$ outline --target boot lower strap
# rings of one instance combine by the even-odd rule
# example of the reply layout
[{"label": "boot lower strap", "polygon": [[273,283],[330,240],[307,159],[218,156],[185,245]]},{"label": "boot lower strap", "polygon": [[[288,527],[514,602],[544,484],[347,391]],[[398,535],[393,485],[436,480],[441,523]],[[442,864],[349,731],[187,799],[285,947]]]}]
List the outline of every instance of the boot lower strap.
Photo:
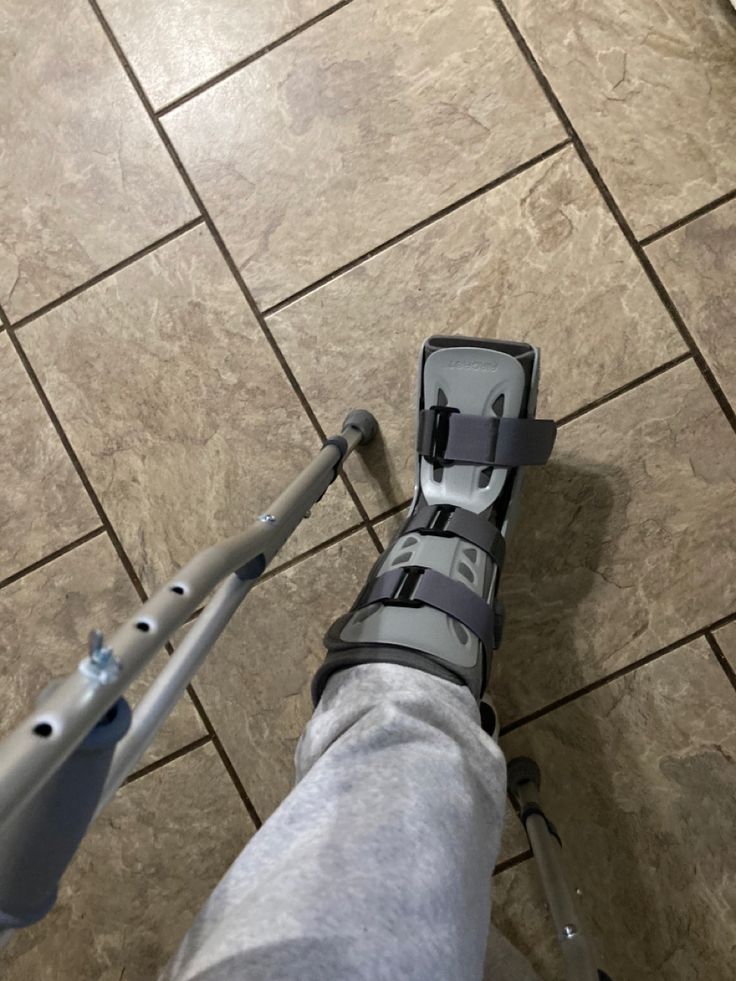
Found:
[{"label": "boot lower strap", "polygon": [[412,607],[429,606],[456,619],[479,638],[487,652],[496,648],[496,620],[493,608],[475,592],[461,583],[432,569],[420,566],[406,566],[389,571],[369,582],[359,596],[354,606],[355,611],[378,602]]}]

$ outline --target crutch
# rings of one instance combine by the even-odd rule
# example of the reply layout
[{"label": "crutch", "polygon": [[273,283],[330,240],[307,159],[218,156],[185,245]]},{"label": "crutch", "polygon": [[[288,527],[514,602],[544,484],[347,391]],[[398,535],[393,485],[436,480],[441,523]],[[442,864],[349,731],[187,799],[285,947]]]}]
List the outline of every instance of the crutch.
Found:
[{"label": "crutch", "polygon": [[596,967],[592,950],[574,903],[573,895],[566,881],[561,859],[561,840],[556,829],[543,810],[540,799],[540,769],[534,760],[526,757],[518,757],[509,761],[507,769],[507,787],[527,835],[532,852],[537,863],[548,907],[553,921],[563,957],[566,981],[610,981],[608,975]]},{"label": "crutch", "polygon": [[[348,414],[340,434],[327,440],[315,458],[249,529],[199,553],[106,640],[99,630],[91,630],[88,653],[71,675],[45,688],[33,713],[0,741],[0,938],[6,939],[16,929],[38,921],[53,908],[60,879],[91,822],[129,774],[176,703],[229,620],[285,542],[338,475],[346,458],[358,445],[371,441],[378,427],[373,416],[363,409]],[[216,591],[132,713],[123,695],[128,687],[172,635],[200,608],[212,590]]]}]

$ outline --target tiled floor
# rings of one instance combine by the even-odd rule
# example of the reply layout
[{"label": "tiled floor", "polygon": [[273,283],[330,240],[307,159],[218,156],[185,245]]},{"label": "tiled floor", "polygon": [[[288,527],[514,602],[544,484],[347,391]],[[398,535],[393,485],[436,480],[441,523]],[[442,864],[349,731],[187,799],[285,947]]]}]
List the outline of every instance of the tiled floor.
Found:
[{"label": "tiled floor", "polygon": [[[734,955],[731,912],[736,906],[734,719],[736,708],[736,18],[727,0],[580,4],[567,0],[409,0],[249,0],[69,0],[53,30],[42,0],[8,0],[0,36],[0,578],[2,727],[11,726],[50,677],[75,665],[90,626],[111,627],[194,550],[241,527],[305,461],[353,403],[374,409],[382,426],[381,440],[355,461],[282,556],[291,563],[258,589],[142,762],[143,769],[99,821],[67,879],[56,912],[6,950],[3,978],[145,979],[166,960],[212,884],[289,789],[293,747],[309,711],[308,688],[328,622],[349,602],[411,493],[414,365],[421,338],[433,332],[527,339],[543,347],[540,410],[563,422],[552,463],[529,477],[503,583],[509,621],[491,685],[506,724],[506,750],[535,754],[544,768],[547,801],[568,846],[564,852],[604,964],[615,979],[730,979]],[[549,981],[560,975],[533,865],[513,821],[504,835],[494,917]]]}]

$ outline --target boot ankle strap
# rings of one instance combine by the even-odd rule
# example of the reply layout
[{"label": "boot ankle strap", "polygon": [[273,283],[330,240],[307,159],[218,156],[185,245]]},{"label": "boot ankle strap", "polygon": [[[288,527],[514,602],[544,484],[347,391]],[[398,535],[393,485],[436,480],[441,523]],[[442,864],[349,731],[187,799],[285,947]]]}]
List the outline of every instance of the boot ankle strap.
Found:
[{"label": "boot ankle strap", "polygon": [[502,567],[505,554],[505,541],[500,531],[486,518],[460,507],[448,505],[425,505],[411,515],[401,530],[401,534],[413,533],[449,537],[458,537],[477,547],[490,556],[498,568]]}]

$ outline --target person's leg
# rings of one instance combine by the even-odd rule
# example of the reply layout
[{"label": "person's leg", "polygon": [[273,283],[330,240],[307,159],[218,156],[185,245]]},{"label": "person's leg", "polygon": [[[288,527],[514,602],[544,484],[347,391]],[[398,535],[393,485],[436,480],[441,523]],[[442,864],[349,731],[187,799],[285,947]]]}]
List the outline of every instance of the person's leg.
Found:
[{"label": "person's leg", "polygon": [[208,901],[167,970],[167,978],[326,981],[337,979],[470,981],[482,977],[490,908],[490,877],[499,844],[505,802],[505,764],[500,750],[479,724],[477,704],[467,688],[409,668],[376,663],[341,671],[331,678],[297,749],[297,786],[241,854]]},{"label": "person's leg", "polygon": [[500,750],[480,726],[478,705],[488,681],[492,651],[500,644],[503,614],[497,594],[507,534],[523,466],[545,462],[554,441],[555,423],[533,418],[540,353],[528,344],[434,337],[421,350],[417,435],[417,489],[410,514],[395,539],[377,561],[352,608],[332,625],[326,637],[327,655],[312,684],[316,710],[297,752],[297,786],[248,846],[213,895],[174,960],[170,976],[183,978],[312,979],[323,981],[344,978],[468,981],[481,978],[490,911],[490,877],[498,848],[504,810],[505,766]]}]

